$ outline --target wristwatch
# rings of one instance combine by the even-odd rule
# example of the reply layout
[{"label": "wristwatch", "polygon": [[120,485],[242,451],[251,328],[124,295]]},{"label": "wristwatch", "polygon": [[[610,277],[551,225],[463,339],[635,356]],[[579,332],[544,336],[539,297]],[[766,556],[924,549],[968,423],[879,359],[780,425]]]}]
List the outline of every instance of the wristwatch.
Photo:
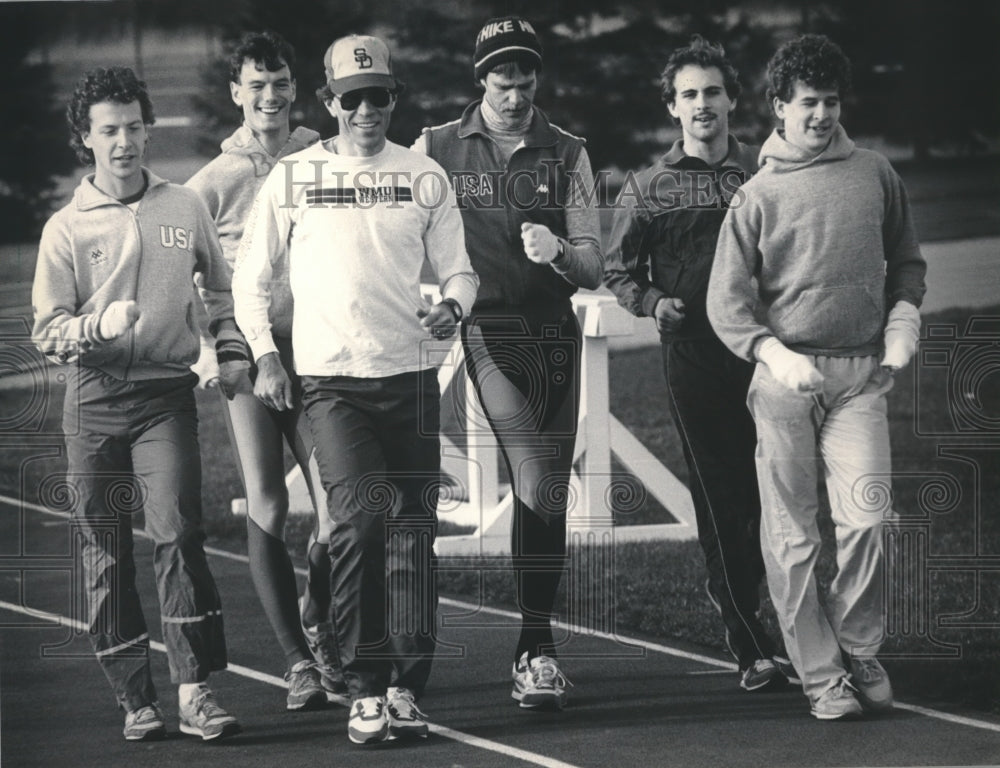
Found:
[{"label": "wristwatch", "polygon": [[564,241],[560,238],[557,238],[557,255],[553,258],[552,263],[558,263],[563,261],[566,254]]},{"label": "wristwatch", "polygon": [[464,315],[463,309],[457,300],[453,298],[446,298],[441,300],[441,303],[449,306],[453,314],[456,324],[460,322]]}]

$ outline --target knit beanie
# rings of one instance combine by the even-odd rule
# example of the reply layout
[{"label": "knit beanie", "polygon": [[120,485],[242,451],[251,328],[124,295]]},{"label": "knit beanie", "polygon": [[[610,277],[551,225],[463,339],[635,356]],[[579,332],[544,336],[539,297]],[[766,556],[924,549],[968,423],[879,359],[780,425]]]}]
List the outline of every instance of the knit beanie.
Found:
[{"label": "knit beanie", "polygon": [[530,61],[539,72],[542,67],[542,45],[531,24],[526,20],[518,16],[495,17],[486,22],[477,36],[474,55],[474,74],[477,82],[483,79],[497,65],[507,62]]}]

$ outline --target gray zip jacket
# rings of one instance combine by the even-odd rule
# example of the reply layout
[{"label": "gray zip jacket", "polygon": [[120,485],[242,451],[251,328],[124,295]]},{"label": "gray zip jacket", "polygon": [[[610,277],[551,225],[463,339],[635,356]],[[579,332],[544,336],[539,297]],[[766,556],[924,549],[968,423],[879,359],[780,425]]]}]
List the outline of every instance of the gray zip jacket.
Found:
[{"label": "gray zip jacket", "polygon": [[[192,280],[195,271],[203,274],[201,293],[213,329],[219,321],[233,317],[230,269],[223,256],[215,225],[196,191],[165,181],[143,168],[149,186],[135,210],[94,187],[93,176],[85,177],[75,191],[72,200],[49,219],[42,233],[33,288],[34,340],[43,353],[55,362],[91,365],[120,380],[141,380],[188,375],[199,351]],[[141,314],[135,325],[119,338],[105,342],[98,332],[101,316],[113,301],[135,299]]]}]

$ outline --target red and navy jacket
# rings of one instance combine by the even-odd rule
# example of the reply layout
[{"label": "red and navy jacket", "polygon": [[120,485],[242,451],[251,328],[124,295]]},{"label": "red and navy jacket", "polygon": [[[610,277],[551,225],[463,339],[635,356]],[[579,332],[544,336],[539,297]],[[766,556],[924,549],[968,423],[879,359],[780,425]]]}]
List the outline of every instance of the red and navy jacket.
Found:
[{"label": "red and navy jacket", "polygon": [[622,306],[636,316],[651,316],[660,297],[680,298],[685,304],[685,319],[678,331],[663,336],[664,340],[711,338],[715,336],[707,318],[706,303],[707,288],[721,226],[730,205],[740,205],[739,187],[757,171],[756,148],[745,145],[729,135],[729,151],[722,163],[714,168],[699,158],[685,154],[682,139],[675,142],[670,151],[649,168],[627,178],[615,203],[615,214],[606,260],[604,280]]},{"label": "red and navy jacket", "polygon": [[463,218],[467,250],[481,284],[473,312],[504,312],[516,308],[547,308],[558,314],[570,308],[570,297],[578,289],[549,266],[534,263],[525,257],[520,226],[525,222],[544,224],[558,237],[567,238],[565,207],[569,198],[571,171],[575,169],[584,140],[555,127],[536,106],[532,123],[520,146],[506,163],[496,142],[488,135],[478,101],[468,106],[459,120],[424,129],[425,151],[445,169],[451,180]]}]

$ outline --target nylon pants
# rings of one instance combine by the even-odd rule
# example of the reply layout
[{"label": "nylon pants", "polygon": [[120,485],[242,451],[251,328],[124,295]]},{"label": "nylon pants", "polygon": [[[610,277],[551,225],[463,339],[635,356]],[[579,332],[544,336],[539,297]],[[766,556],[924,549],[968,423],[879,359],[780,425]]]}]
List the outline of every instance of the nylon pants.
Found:
[{"label": "nylon pants", "polygon": [[581,349],[581,331],[572,311],[559,312],[522,307],[500,316],[474,315],[462,327],[465,363],[483,411],[507,465],[514,496],[511,536],[512,565],[522,629],[513,655],[516,662],[525,651],[531,658],[541,655],[557,656],[551,625],[558,588],[567,568],[566,518],[579,406]]},{"label": "nylon pants", "polygon": [[689,482],[697,521],[699,542],[706,558],[709,591],[718,605],[726,630],[727,645],[743,671],[757,660],[774,656],[776,648],[759,621],[759,588],[765,574],[760,542],[760,502],[754,457],[757,438],[753,419],[745,403],[754,366],[732,354],[717,338],[688,341],[678,340],[663,344],[663,355],[670,406],[681,440],[690,476]]},{"label": "nylon pants", "polygon": [[74,522],[82,539],[83,575],[91,643],[120,705],[130,711],[157,700],[149,668],[149,636],[136,589],[131,512],[143,509],[146,529],[154,543],[154,565],[163,633],[172,683],[203,682],[211,671],[225,669],[227,661],[220,599],[203,550],[200,453],[197,435],[197,415],[192,389],[198,378],[194,374],[148,381],[122,381],[85,366],[69,376],[64,411],[64,428],[68,460],[67,484],[74,495]]},{"label": "nylon pants", "polygon": [[435,369],[369,379],[340,376],[322,377],[302,376],[303,397],[332,523],[330,539],[332,616],[341,664],[352,699],[383,695],[395,670],[395,685],[413,690],[418,697],[425,688],[433,660],[437,598],[433,570],[440,477],[440,393]]}]

